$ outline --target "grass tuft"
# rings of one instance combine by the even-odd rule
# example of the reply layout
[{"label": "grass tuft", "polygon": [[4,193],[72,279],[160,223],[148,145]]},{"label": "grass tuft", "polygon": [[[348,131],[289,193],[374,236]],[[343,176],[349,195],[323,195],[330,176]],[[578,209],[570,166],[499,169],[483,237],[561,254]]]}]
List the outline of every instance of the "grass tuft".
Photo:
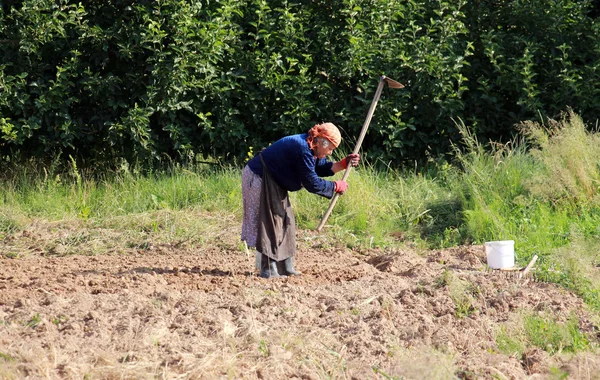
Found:
[{"label": "grass tuft", "polygon": [[535,122],[525,122],[520,125],[520,129],[534,147],[531,151],[531,156],[541,163],[543,167],[533,173],[530,179],[525,182],[532,194],[546,201],[557,203],[568,203],[573,205],[590,204],[597,204],[600,186],[600,167],[598,163],[600,155],[600,135],[588,131],[580,117],[571,110],[559,121],[549,120],[545,126]]},{"label": "grass tuft", "polygon": [[593,351],[595,348],[587,334],[580,330],[577,317],[571,316],[563,322],[550,315],[540,314],[528,314],[522,316],[516,321],[503,325],[496,334],[496,342],[500,351],[508,355],[516,355],[521,358],[527,350],[535,347],[545,351],[551,355],[562,353],[576,353],[580,352]]}]

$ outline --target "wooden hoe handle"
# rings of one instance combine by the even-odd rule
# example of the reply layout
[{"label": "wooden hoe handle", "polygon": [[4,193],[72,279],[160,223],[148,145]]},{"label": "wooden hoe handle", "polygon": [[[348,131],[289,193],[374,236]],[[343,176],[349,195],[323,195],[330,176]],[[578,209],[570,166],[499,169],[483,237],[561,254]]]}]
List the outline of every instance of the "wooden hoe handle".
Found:
[{"label": "wooden hoe handle", "polygon": [[[378,101],[381,95],[382,90],[386,82],[386,77],[381,75],[379,82],[375,95],[369,110],[361,131],[357,143],[352,153],[357,154],[359,151],[365,136],[371,120]],[[319,225],[317,228],[318,233],[323,228],[335,205],[339,196],[338,192],[334,194],[330,204]],[[346,180],[350,173],[352,166],[348,165],[343,175],[342,180]]]}]

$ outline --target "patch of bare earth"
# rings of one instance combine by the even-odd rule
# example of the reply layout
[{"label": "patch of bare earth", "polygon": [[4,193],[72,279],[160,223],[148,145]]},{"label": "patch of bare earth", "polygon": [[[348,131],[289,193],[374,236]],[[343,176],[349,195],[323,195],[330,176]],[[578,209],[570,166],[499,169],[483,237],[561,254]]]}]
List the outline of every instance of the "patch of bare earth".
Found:
[{"label": "patch of bare earth", "polygon": [[[549,356],[545,351],[530,350],[521,357],[502,355],[495,342],[495,332],[515,314],[525,312],[544,312],[564,320],[574,313],[587,333],[595,334],[587,309],[580,299],[558,286],[526,279],[515,279],[485,270],[483,247],[469,246],[423,253],[412,249],[355,251],[329,247],[313,232],[300,231],[297,265],[303,276],[268,281],[255,276],[253,257],[238,249],[237,234],[224,235],[222,244],[199,248],[182,245],[145,246],[143,250],[131,248],[115,254],[88,256],[82,253],[58,258],[43,249],[15,258],[0,258],[0,378],[189,378],[310,379],[333,378],[353,379],[406,378],[422,379],[473,378],[546,378],[553,366],[576,378],[599,378],[600,361],[591,354]],[[462,285],[458,292],[452,284]],[[3,245],[15,244],[14,239]]]}]

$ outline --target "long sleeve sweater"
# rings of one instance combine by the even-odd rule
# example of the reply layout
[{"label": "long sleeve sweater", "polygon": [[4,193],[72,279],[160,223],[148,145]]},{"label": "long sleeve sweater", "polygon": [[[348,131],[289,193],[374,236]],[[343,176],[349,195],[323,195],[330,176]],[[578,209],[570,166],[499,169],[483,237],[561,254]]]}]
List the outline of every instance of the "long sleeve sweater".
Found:
[{"label": "long sleeve sweater", "polygon": [[[272,176],[279,186],[288,191],[297,191],[304,187],[308,191],[330,199],[334,193],[334,182],[325,180],[320,177],[333,176],[332,167],[333,163],[325,158],[321,159],[314,158],[314,153],[310,148],[306,139],[309,135],[305,133],[285,137],[275,142],[264,150],[261,153],[266,165]],[[246,164],[255,174],[262,176],[263,169],[260,157],[257,155]]]}]

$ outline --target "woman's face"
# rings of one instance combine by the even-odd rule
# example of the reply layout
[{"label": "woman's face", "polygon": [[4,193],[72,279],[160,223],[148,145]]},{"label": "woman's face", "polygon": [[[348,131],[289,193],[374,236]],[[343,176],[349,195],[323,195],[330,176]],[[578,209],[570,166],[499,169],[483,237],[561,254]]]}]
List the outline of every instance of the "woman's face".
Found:
[{"label": "woman's face", "polygon": [[315,151],[314,152],[316,157],[320,159],[332,154],[335,148],[333,144],[328,140],[324,138],[319,138],[315,147]]}]

